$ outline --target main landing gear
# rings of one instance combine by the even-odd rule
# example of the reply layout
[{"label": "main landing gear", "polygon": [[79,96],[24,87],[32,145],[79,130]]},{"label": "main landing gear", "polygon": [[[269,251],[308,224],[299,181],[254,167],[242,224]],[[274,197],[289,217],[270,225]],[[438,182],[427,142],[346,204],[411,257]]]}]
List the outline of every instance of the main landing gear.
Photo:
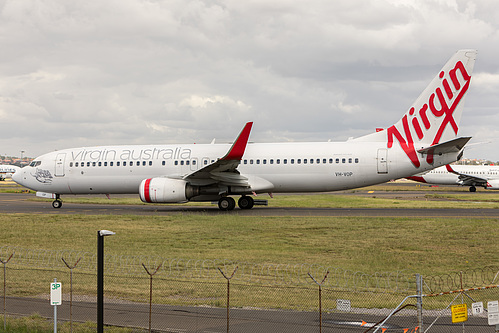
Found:
[{"label": "main landing gear", "polygon": [[[236,205],[234,198],[230,197],[223,197],[219,199],[218,204],[219,209],[223,211],[229,211],[234,209]],[[254,200],[252,197],[248,196],[242,196],[238,201],[238,206],[242,209],[249,209],[253,208],[254,204]]]},{"label": "main landing gear", "polygon": [[60,195],[58,194],[56,194],[56,198],[52,203],[52,207],[57,209],[62,207],[62,201],[60,199]]}]

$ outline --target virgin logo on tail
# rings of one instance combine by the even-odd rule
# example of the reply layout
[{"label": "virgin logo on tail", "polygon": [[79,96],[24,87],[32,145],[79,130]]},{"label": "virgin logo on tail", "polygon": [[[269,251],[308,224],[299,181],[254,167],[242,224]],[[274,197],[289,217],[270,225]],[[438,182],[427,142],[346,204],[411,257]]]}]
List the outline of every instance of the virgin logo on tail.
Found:
[{"label": "virgin logo on tail", "polygon": [[[407,114],[402,118],[403,134],[393,125],[387,129],[388,143],[387,147],[391,149],[395,138],[411,161],[416,168],[420,167],[420,162],[414,147],[414,142],[412,133],[415,133],[419,141],[423,140],[428,133],[435,133],[431,145],[438,144],[447,125],[450,124],[456,135],[458,131],[458,125],[453,116],[454,111],[469,88],[471,77],[467,72],[462,62],[458,60],[453,69],[448,72],[448,78],[443,76],[447,75],[444,71],[440,72],[439,77],[443,86],[435,88],[435,92],[430,95],[429,100],[421,106],[417,112],[413,106],[409,111],[409,118]],[[438,122],[431,122],[428,117],[429,113],[438,118],[443,118]],[[427,158],[428,163],[433,163],[433,155],[429,154]],[[457,74],[458,70],[461,74],[463,84],[461,84]],[[433,127],[437,126],[441,124],[436,133]],[[451,88],[451,84],[454,86],[455,94]],[[436,98],[439,103],[434,103]]]}]

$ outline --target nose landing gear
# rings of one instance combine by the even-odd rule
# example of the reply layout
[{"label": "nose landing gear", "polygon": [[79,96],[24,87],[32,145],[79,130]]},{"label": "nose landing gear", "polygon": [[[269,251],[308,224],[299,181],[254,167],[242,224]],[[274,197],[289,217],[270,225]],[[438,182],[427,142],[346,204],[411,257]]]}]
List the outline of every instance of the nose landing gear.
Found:
[{"label": "nose landing gear", "polygon": [[57,209],[62,207],[62,201],[60,199],[60,195],[58,194],[56,194],[56,198],[52,203],[52,207]]}]

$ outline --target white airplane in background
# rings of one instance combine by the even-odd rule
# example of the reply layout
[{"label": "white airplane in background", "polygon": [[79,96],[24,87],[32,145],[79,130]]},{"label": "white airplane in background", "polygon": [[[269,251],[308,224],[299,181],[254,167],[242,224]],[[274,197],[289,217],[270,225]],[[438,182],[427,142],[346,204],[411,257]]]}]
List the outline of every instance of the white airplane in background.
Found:
[{"label": "white airplane in background", "polygon": [[476,187],[480,186],[486,189],[499,190],[499,166],[485,165],[446,165],[424,173],[415,175],[406,178],[419,182],[437,185],[451,185],[470,186],[469,191],[472,192],[476,192]]},{"label": "white airplane in background", "polygon": [[21,168],[20,167],[12,165],[0,165],[0,181],[2,181],[6,179],[7,178],[12,178],[12,175],[17,171]]},{"label": "white airplane in background", "polygon": [[55,199],[52,204],[54,208],[61,208],[60,196],[64,194],[139,194],[142,201],[150,203],[182,203],[190,201],[217,201],[220,210],[233,210],[237,204],[231,195],[240,196],[237,203],[241,209],[251,209],[256,202],[251,195],[259,193],[322,192],[357,188],[406,177],[456,161],[462,156],[464,147],[471,137],[457,137],[465,96],[468,91],[477,51],[473,50],[460,50],[451,58],[397,123],[386,129],[344,142],[247,143],[253,122],[247,123],[233,144],[202,144],[111,146],[86,147],[60,150],[40,156],[14,175],[13,180],[28,188],[38,191],[37,196]]}]

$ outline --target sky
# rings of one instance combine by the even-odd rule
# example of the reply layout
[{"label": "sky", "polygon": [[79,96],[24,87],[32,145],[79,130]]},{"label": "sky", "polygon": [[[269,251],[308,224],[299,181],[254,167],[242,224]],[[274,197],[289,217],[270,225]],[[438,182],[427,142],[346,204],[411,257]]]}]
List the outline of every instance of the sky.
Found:
[{"label": "sky", "polygon": [[0,155],[35,157],[54,150],[74,147],[125,144],[208,143],[214,140],[226,143],[234,140],[247,121],[254,121],[250,142],[341,141],[371,133],[378,127],[388,127],[397,122],[449,58],[459,49],[478,49],[478,55],[460,126],[459,135],[473,137],[463,157],[499,161],[499,9],[496,0],[334,0],[249,0],[245,1],[149,0],[0,0]]}]

